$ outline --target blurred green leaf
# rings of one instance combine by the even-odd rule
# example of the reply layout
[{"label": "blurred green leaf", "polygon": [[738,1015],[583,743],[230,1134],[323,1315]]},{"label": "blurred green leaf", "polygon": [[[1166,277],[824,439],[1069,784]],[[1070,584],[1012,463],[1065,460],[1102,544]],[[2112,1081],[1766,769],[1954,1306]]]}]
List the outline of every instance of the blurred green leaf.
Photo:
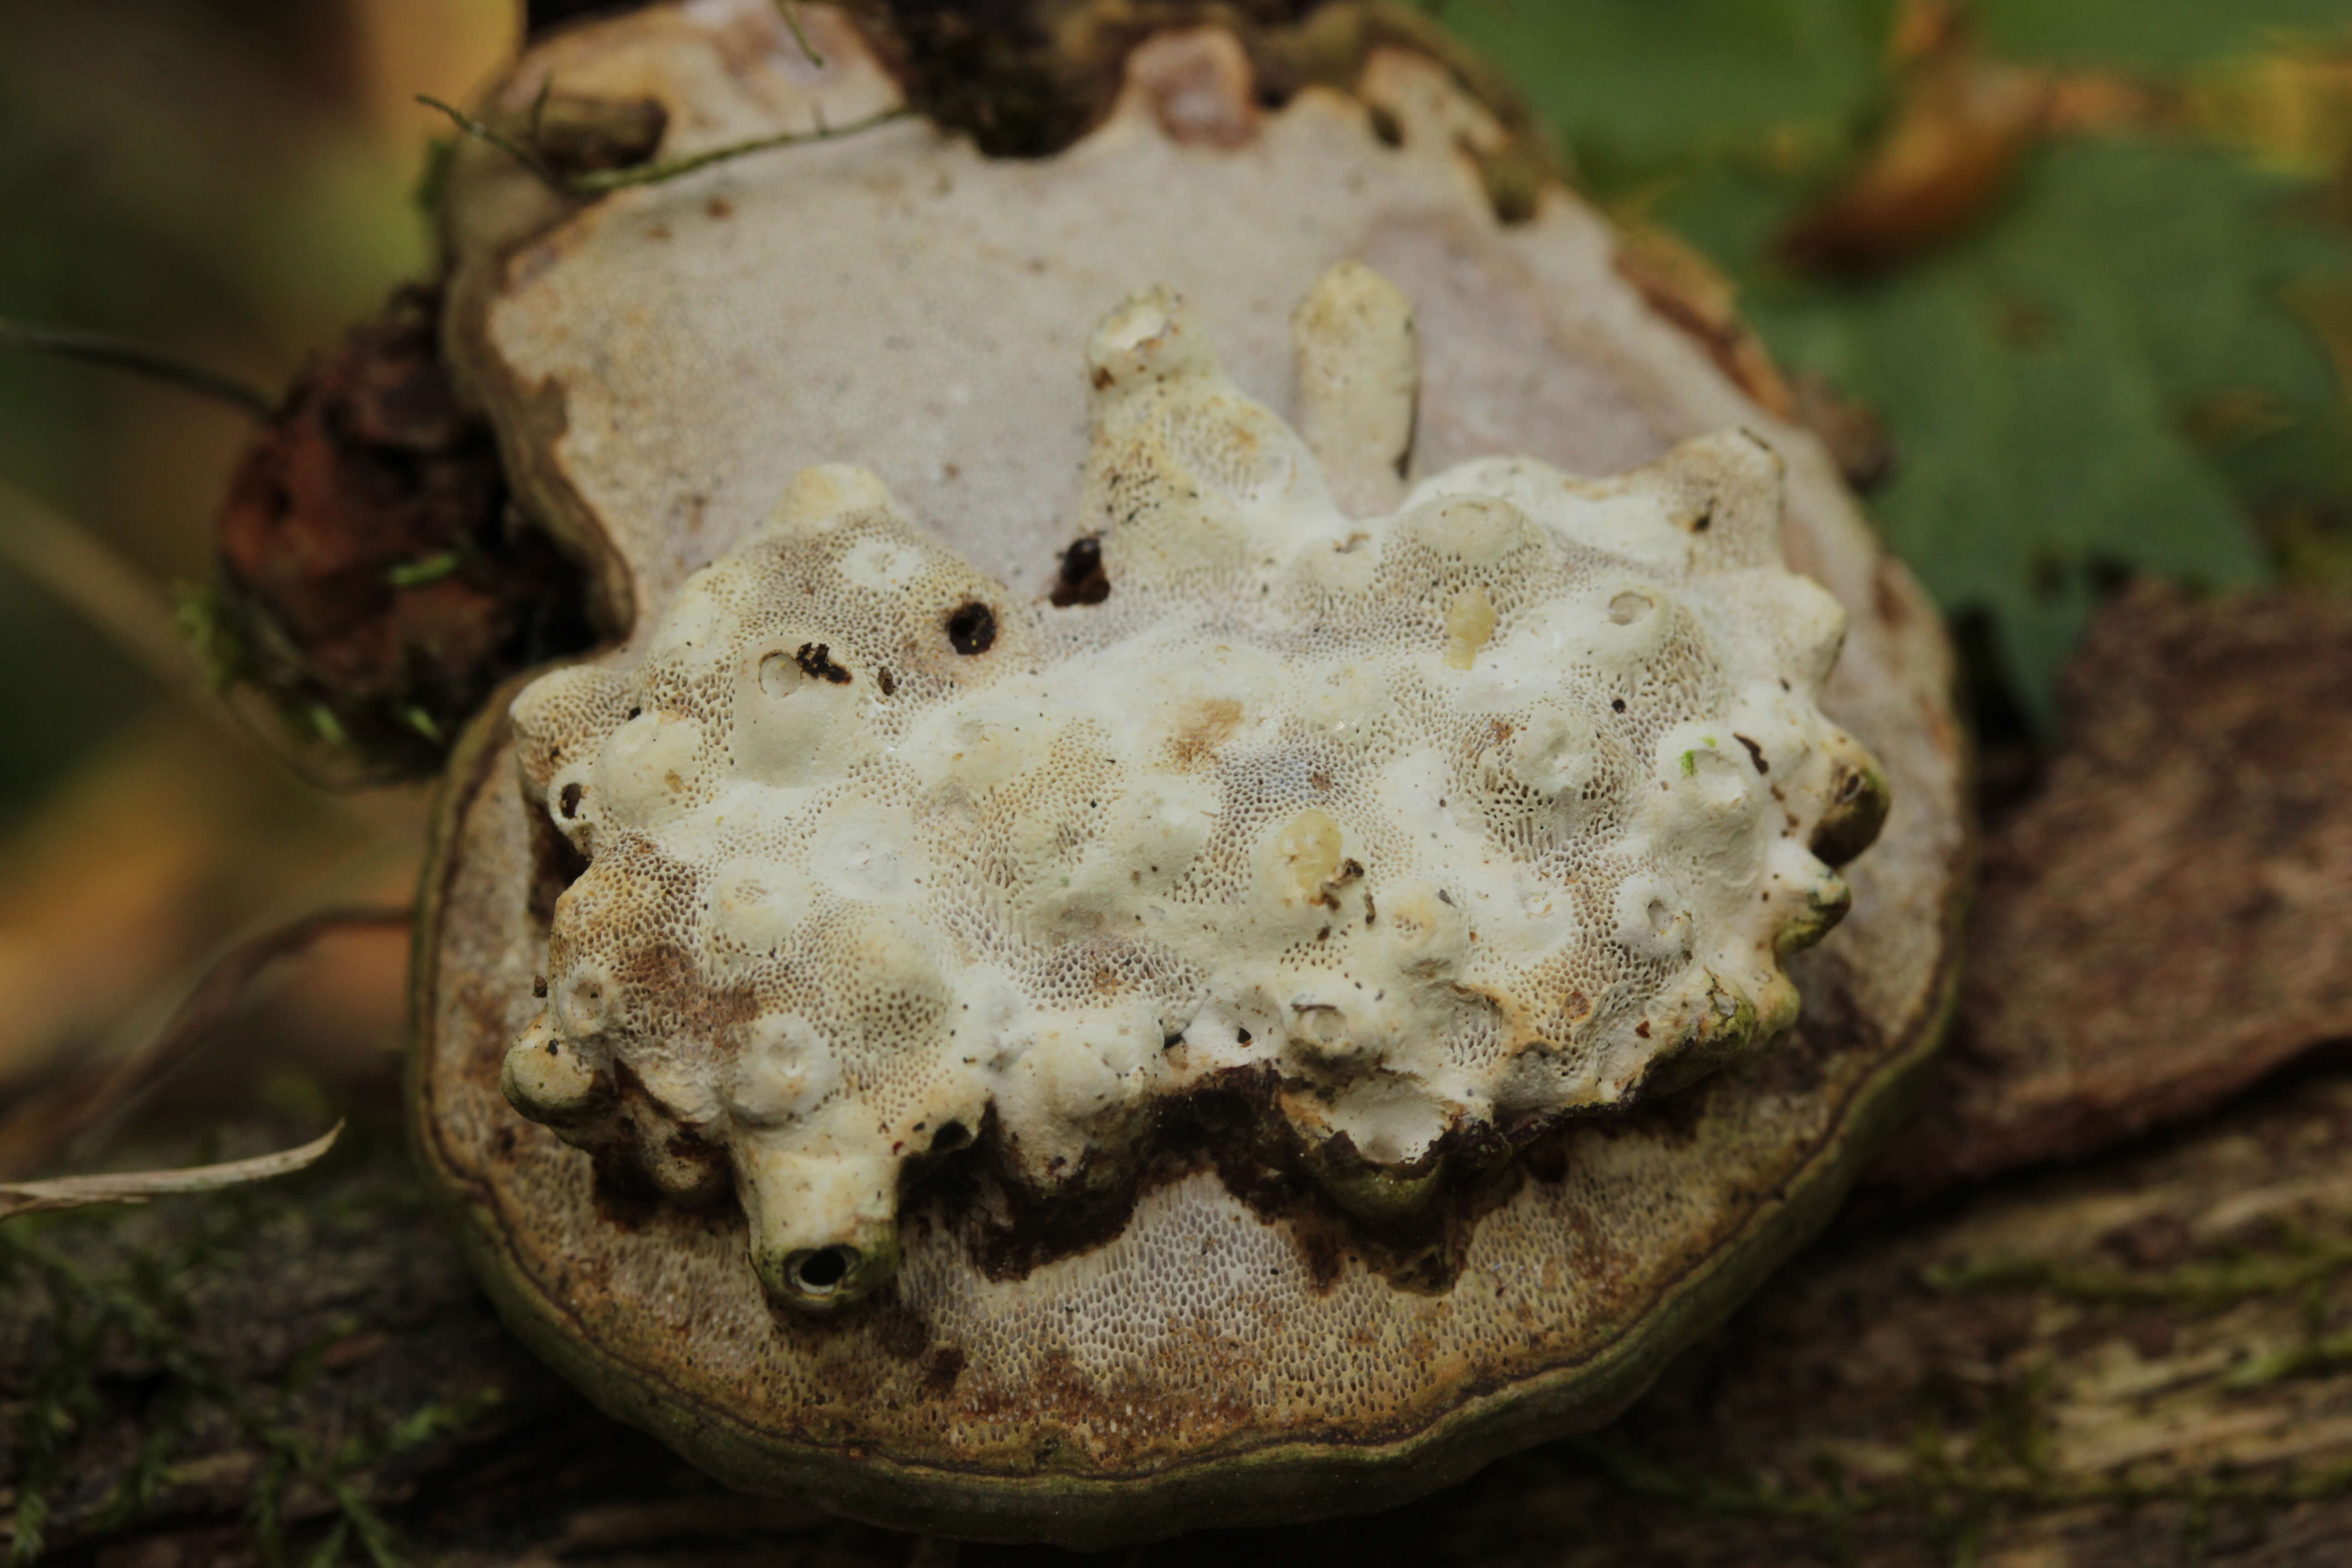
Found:
[{"label": "blurred green leaf", "polygon": [[[1453,8],[1448,21],[1518,74],[1536,107],[1553,120],[1600,199],[1632,205],[1699,245],[1739,286],[1742,310],[1789,371],[1820,375],[1881,415],[1897,450],[1894,480],[1873,501],[1885,532],[1950,612],[1988,616],[1991,652],[2031,715],[2046,721],[2057,674],[2105,584],[2134,570],[2219,588],[2261,580],[2271,569],[2252,520],[2259,511],[2307,519],[2352,510],[2352,466],[2341,389],[2318,337],[2289,301],[2352,278],[2352,237],[2324,220],[2319,182],[2283,174],[2182,132],[2064,136],[2037,150],[1995,206],[1958,239],[1866,282],[1794,278],[1773,260],[1777,243],[1885,116],[1897,89],[1885,47],[1891,7],[1826,0],[1564,0],[1522,4]],[[2329,22],[2352,47],[2343,0],[2208,6],[2200,0],[1989,0],[1973,13],[2007,58],[2121,70],[2182,66]]]},{"label": "blurred green leaf", "polygon": [[1875,105],[1884,89],[1884,47],[1894,0],[1457,0],[1441,13],[1449,29],[1507,68],[1574,153],[1586,180],[1606,190],[1688,173],[1694,163],[1728,154],[1823,158],[1843,151],[1854,121]]},{"label": "blurred green leaf", "polygon": [[1992,50],[2008,57],[2073,68],[2174,71],[2273,43],[2283,35],[2346,39],[2352,27],[2352,11],[2343,0],[1977,0],[1969,8]]},{"label": "blurred green leaf", "polygon": [[[2121,141],[2059,143],[2038,153],[2001,215],[1957,245],[1872,284],[1837,286],[1774,278],[1761,261],[1786,203],[1759,200],[1736,174],[1684,187],[1660,215],[1734,267],[1748,318],[1792,371],[1819,374],[1880,412],[1898,446],[1895,479],[1874,501],[1887,536],[1950,609],[1990,609],[2005,663],[2030,710],[2044,718],[2055,678],[2105,579],[2136,569],[2217,588],[2260,581],[2267,568],[2246,513],[2267,480],[2263,460],[2342,429],[2336,388],[2321,348],[2280,297],[2294,279],[2352,262],[2339,237],[2282,218],[2295,187],[2221,151]],[[2211,427],[2231,405],[2242,410],[2240,429]]]}]

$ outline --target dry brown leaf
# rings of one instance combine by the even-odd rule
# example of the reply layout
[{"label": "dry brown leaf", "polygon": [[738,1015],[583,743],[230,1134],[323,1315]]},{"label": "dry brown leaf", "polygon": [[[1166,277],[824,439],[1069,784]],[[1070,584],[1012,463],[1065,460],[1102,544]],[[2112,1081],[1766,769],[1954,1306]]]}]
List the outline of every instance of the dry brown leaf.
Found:
[{"label": "dry brown leaf", "polygon": [[1957,27],[1938,37],[1906,72],[1896,107],[1882,136],[1852,174],[1796,220],[1780,240],[1781,257],[1792,266],[1820,271],[1864,272],[1898,263],[1968,228],[1986,214],[2009,185],[2024,155],[2046,132],[2051,87],[2045,74],[1988,58]]},{"label": "dry brown leaf", "polygon": [[345,1124],[340,1121],[327,1133],[299,1147],[243,1160],[182,1169],[125,1173],[18,1183],[0,1183],[0,1220],[28,1213],[112,1203],[142,1203],[154,1197],[218,1189],[268,1179],[299,1171],[315,1163],[332,1147]]}]

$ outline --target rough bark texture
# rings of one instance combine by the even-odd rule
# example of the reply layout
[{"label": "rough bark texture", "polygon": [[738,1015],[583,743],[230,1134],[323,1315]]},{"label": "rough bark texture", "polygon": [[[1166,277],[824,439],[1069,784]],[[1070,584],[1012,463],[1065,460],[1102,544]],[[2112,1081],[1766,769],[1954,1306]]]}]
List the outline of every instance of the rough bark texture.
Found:
[{"label": "rough bark texture", "polygon": [[2210,1107],[2322,1040],[2352,1040],[2352,601],[2315,593],[2215,603],[2152,584],[2137,586],[2109,606],[2068,672],[2065,691],[2069,741],[2038,792],[1989,833],[1960,1016],[1941,1083],[1887,1179],[1918,1190],[2085,1152]]},{"label": "rough bark texture", "polygon": [[[2340,1563],[2352,1521],[2352,1068],[2318,1060],[2158,1141],[2113,1146],[2149,1122],[2207,1113],[2267,1068],[2342,1030],[2352,811],[2352,618],[2343,602],[2275,597],[2202,605],[2143,589],[2113,606],[2077,668],[2075,735],[2038,797],[1995,831],[1966,1053],[1955,1057],[1890,1180],[1610,1430],[1500,1463],[1471,1482],[1390,1514],[1314,1526],[1183,1538],[1142,1552],[1145,1563]],[[281,1186],[0,1227],[0,1422],[10,1435],[0,1512],[45,1531],[50,1562],[119,1564],[244,1563],[331,1545],[461,1563],[894,1563],[946,1561],[945,1546],[835,1521],[809,1508],[727,1497],[654,1444],[597,1414],[505,1336],[418,1194],[394,1136],[380,1131],[321,1172]],[[2015,1025],[2033,987],[2076,996],[2070,1029]],[[2075,1169],[1959,1186],[1973,1173],[2064,1155]],[[1051,1552],[971,1547],[967,1563],[1045,1561]],[[258,1122],[232,1135],[267,1147],[298,1130]],[[1906,1199],[1931,1181],[1951,1189],[1931,1205]]]}]

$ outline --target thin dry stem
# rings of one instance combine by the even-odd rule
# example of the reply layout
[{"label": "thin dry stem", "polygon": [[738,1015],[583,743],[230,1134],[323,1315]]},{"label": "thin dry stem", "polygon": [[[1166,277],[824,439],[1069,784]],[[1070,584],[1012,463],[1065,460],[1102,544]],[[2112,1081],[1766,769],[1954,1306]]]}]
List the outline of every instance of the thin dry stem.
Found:
[{"label": "thin dry stem", "polygon": [[142,574],[85,529],[17,486],[0,479],[0,557],[53,594],[134,657],[166,687],[207,711],[220,713],[197,656],[177,632],[171,605]]},{"label": "thin dry stem", "polygon": [[268,394],[227,374],[181,359],[151,346],[101,333],[0,319],[0,347],[16,347],[102,365],[154,379],[231,405],[257,417],[267,418],[275,411],[276,400]]},{"label": "thin dry stem", "polygon": [[912,111],[902,104],[836,127],[824,123],[821,117],[810,131],[775,133],[670,159],[658,159],[631,167],[566,174],[552,167],[529,146],[439,99],[419,93],[415,100],[446,115],[463,132],[508,154],[557,193],[587,199],[624,188],[664,183],[710,165],[772,149],[845,137],[907,116]]},{"label": "thin dry stem", "polygon": [[332,1147],[345,1125],[340,1120],[327,1133],[299,1147],[237,1161],[194,1167],[60,1178],[38,1182],[0,1183],[0,1220],[25,1214],[110,1203],[142,1203],[154,1197],[205,1191],[261,1181],[299,1171],[315,1163]]},{"label": "thin dry stem", "polygon": [[46,1165],[86,1131],[113,1116],[143,1089],[194,1056],[263,970],[281,959],[298,955],[327,936],[355,931],[406,928],[411,915],[404,906],[362,906],[321,910],[272,928],[236,944],[214,960],[162,1026],[139,1046],[112,1060],[92,1066],[20,1102],[0,1122],[0,1180],[19,1178]]}]

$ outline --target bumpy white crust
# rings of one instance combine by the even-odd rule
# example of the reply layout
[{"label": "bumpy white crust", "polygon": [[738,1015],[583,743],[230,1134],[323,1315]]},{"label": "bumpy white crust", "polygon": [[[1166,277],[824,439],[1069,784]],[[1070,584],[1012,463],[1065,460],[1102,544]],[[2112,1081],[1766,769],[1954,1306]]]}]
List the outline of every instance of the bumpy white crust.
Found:
[{"label": "bumpy white crust", "polygon": [[1297,316],[1305,440],[1235,389],[1165,291],[1130,300],[1099,327],[1090,351],[1095,431],[1079,534],[1052,603],[1023,603],[904,514],[864,469],[809,469],[769,524],[685,584],[634,668],[576,668],[534,683],[513,709],[526,785],[588,863],[556,907],[542,1011],[507,1059],[508,1098],[583,1146],[621,1152],[673,1194],[734,1180],[771,1295],[819,1310],[860,1298],[894,1267],[897,1197],[911,1169],[989,1127],[1010,1175],[1040,1192],[1114,1182],[1135,1166],[1156,1102],[1244,1073],[1268,1074],[1302,1163],[1351,1207],[1380,1215],[1419,1202],[1465,1137],[1488,1142],[1676,1085],[1785,1031],[1798,1005],[1780,958],[1829,929],[1847,902],[1830,864],[1868,839],[1885,802],[1871,762],[1815,705],[1845,625],[1833,598],[1781,564],[1779,459],[1742,432],[1696,439],[1634,474],[1588,481],[1522,458],[1473,461],[1420,483],[1391,517],[1348,516],[1392,494],[1412,422],[1412,316],[1392,287],[1354,266],[1327,277]]}]

